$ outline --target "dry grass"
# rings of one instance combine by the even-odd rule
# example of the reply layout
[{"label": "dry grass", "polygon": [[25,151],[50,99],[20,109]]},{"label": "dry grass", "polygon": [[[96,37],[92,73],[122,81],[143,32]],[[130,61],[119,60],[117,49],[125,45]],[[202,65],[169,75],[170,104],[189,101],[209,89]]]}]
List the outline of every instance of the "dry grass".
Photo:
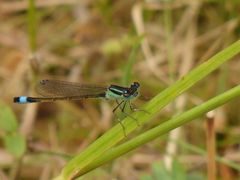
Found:
[{"label": "dry grass", "polygon": [[[61,102],[41,104],[17,105],[12,103],[12,97],[20,95],[35,95],[34,83],[43,78],[61,79],[83,83],[106,84],[114,83],[118,84],[122,81],[125,67],[130,53],[137,36],[144,36],[136,61],[132,70],[132,81],[136,80],[141,83],[141,92],[145,97],[150,98],[176,80],[182,77],[194,67],[239,38],[239,13],[240,4],[233,1],[200,1],[196,2],[176,0],[170,3],[125,1],[117,1],[111,2],[106,0],[92,1],[64,1],[60,0],[36,1],[37,15],[36,50],[32,51],[28,40],[29,34],[27,21],[28,1],[0,1],[0,86],[1,100],[11,107],[15,113],[19,122],[19,131],[27,138],[28,148],[24,156],[16,162],[11,154],[7,152],[2,143],[0,151],[0,179],[50,179],[59,173],[67,160],[65,154],[75,154],[83,149],[112,126],[116,122],[112,114],[113,103],[99,100],[89,100],[78,102]],[[153,174],[152,163],[163,160],[168,170],[172,170],[172,164],[175,158],[185,167],[187,175],[195,174],[207,178],[205,157],[200,156],[179,145],[178,141],[185,141],[200,147],[204,147],[206,143],[205,133],[207,129],[201,122],[193,122],[188,125],[172,132],[168,137],[173,141],[154,141],[119,159],[90,173],[85,179],[140,179],[144,174]],[[240,80],[239,69],[240,65],[239,56],[227,64],[217,72],[177,99],[162,112],[160,119],[165,119],[205,100],[238,84]],[[216,111],[216,121],[214,121],[216,129],[216,153],[239,163],[239,148],[240,128],[239,99]],[[216,168],[219,168],[217,176],[223,179],[238,179],[240,173],[226,165],[218,164]],[[149,128],[158,123],[159,118],[144,127]],[[142,105],[145,101],[137,100],[136,104]],[[4,135],[0,128],[0,138]]]}]

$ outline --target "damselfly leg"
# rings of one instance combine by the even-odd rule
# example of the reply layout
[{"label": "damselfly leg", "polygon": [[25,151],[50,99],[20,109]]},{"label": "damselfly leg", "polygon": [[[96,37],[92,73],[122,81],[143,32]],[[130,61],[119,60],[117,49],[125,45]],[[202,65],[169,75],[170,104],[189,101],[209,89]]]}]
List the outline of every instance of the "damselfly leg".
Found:
[{"label": "damselfly leg", "polygon": [[124,115],[129,117],[135,121],[136,121],[136,123],[139,127],[140,125],[137,119],[129,114],[130,113],[125,112],[126,105],[128,101],[124,100],[123,100],[120,102],[119,103],[117,99],[116,102],[117,105],[113,110],[114,115],[116,116],[118,121],[122,127],[124,132],[125,137],[126,135],[126,133],[125,128],[122,122],[121,123],[121,119],[116,115],[115,111],[119,108]]},{"label": "damselfly leg", "polygon": [[113,110],[112,112],[115,113],[115,112],[121,105],[124,101],[121,101],[120,103],[116,100],[117,105]]},{"label": "damselfly leg", "polygon": [[129,113],[125,112],[125,108],[127,103],[128,102],[130,101],[124,101],[123,107],[119,106],[123,114],[124,114],[134,120],[135,120],[137,125],[140,126],[140,125],[137,119],[130,115]]},{"label": "damselfly leg", "polygon": [[121,105],[124,101],[121,101],[119,104],[117,100],[116,99],[117,106],[112,110],[114,111],[112,111],[114,115],[115,115],[117,120],[122,127],[124,134],[125,137],[127,137],[125,128],[121,120],[117,115],[115,112]]}]

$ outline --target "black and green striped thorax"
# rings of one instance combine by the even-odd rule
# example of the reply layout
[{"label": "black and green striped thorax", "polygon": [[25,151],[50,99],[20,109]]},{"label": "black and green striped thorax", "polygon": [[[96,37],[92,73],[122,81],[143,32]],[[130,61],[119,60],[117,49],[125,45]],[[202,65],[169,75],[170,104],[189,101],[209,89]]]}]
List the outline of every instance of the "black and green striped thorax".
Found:
[{"label": "black and green striped thorax", "polygon": [[130,87],[124,87],[116,85],[110,85],[107,90],[105,96],[105,98],[110,99],[122,99],[129,100],[134,98],[138,96],[139,92],[138,91],[139,86],[140,88],[140,84],[138,82],[134,82]]}]

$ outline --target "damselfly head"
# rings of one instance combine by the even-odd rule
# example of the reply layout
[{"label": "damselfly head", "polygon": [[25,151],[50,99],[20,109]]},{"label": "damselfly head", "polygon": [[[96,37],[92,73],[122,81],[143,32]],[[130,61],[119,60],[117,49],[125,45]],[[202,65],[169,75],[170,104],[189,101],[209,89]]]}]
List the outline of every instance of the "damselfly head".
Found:
[{"label": "damselfly head", "polygon": [[140,86],[141,85],[137,82],[133,82],[131,85],[130,89],[130,93],[133,97],[137,97],[139,93],[137,92],[139,91],[137,91]]},{"label": "damselfly head", "polygon": [[131,89],[138,89],[140,86],[141,85],[137,82],[133,82],[131,85]]}]

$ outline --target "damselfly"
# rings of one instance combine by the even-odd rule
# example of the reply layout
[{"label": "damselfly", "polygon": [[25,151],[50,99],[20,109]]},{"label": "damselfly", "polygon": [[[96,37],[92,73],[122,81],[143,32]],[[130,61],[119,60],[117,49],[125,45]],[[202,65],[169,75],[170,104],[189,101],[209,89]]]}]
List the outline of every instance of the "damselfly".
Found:
[{"label": "damselfly", "polygon": [[[132,112],[134,109],[129,101],[137,97],[139,93],[138,90],[140,86],[139,82],[134,82],[128,87],[124,87],[116,85],[111,85],[107,87],[91,85],[84,85],[76,83],[63,81],[53,80],[42,80],[37,84],[36,89],[37,93],[43,97],[32,97],[24,96],[14,97],[13,101],[20,104],[31,103],[46,102],[60,100],[80,100],[88,98],[103,98],[112,100],[116,100],[117,106],[113,110],[113,114],[119,107],[123,113],[136,121],[139,126],[137,119],[133,117],[125,111],[126,104],[128,103]],[[122,127],[124,131],[124,135],[126,135],[124,126],[119,118],[118,120]]]}]

